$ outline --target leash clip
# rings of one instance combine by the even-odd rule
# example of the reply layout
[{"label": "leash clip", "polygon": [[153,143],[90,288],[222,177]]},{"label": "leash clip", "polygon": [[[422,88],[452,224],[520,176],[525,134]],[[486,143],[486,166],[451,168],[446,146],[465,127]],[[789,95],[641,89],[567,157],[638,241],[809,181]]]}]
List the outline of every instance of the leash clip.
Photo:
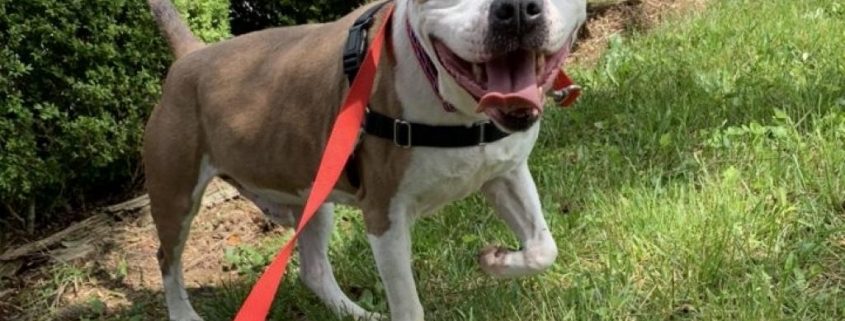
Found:
[{"label": "leash clip", "polygon": [[561,66],[561,68],[553,84],[553,91],[549,94],[559,106],[566,107],[570,107],[579,97],[582,91],[582,87],[578,86],[566,73]]},{"label": "leash clip", "polygon": [[581,95],[582,87],[573,84],[559,90],[556,90],[551,93],[551,96],[555,102],[559,105],[564,107],[568,107],[572,105],[577,99]]},{"label": "leash clip", "polygon": [[[412,128],[411,124],[407,121],[396,119],[393,126],[393,141],[396,146],[407,149],[412,147]],[[405,144],[400,143],[400,137],[399,133],[402,126],[406,126],[407,130],[403,132],[407,132],[407,143]]]}]

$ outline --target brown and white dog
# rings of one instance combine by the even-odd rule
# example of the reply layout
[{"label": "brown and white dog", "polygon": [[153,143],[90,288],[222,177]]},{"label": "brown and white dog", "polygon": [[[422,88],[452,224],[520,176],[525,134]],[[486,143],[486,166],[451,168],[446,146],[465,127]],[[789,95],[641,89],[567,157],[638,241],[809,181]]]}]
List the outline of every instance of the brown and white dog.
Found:
[{"label": "brown and white dog", "polygon": [[[494,143],[466,148],[397,147],[389,140],[363,135],[356,156],[361,185],[356,189],[343,177],[329,200],[361,207],[369,240],[387,294],[391,320],[423,320],[423,308],[418,297],[412,272],[410,229],[414,220],[480,190],[520,240],[521,250],[513,251],[493,246],[481,250],[479,260],[482,270],[495,277],[516,277],[538,273],[553,264],[558,251],[546,223],[527,159],[538,136],[543,98],[586,17],[585,0],[395,0],[395,13],[385,55],[374,85],[370,109],[394,118],[432,125],[468,125],[488,120],[511,135]],[[224,177],[268,214],[294,221],[307,195],[333,120],[348,88],[340,59],[348,28],[372,3],[335,22],[264,30],[209,45],[199,42],[179,17],[169,0],[149,0],[153,12],[177,59],[170,68],[160,103],[153,111],[146,129],[143,152],[152,213],[161,243],[159,256],[169,317],[173,320],[201,320],[189,302],[183,283],[181,256],[187,235],[207,183],[215,176]],[[301,280],[336,313],[362,319],[382,319],[348,299],[336,282],[326,252],[333,225],[333,204],[325,203],[299,240]],[[439,93],[435,93],[414,54],[406,27],[411,27],[436,68]],[[444,100],[457,110],[449,113],[441,107]],[[376,26],[385,17],[383,9],[377,16]]]}]

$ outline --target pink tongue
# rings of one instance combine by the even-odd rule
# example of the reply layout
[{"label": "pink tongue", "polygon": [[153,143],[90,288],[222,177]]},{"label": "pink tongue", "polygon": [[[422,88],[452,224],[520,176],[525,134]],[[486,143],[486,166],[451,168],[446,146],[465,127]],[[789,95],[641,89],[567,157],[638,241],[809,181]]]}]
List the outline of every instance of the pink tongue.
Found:
[{"label": "pink tongue", "polygon": [[480,99],[478,112],[492,108],[508,112],[522,110],[527,110],[534,114],[542,110],[541,94],[537,82],[535,72],[535,56],[529,51],[522,50],[494,59],[486,64],[487,80],[487,93]]}]

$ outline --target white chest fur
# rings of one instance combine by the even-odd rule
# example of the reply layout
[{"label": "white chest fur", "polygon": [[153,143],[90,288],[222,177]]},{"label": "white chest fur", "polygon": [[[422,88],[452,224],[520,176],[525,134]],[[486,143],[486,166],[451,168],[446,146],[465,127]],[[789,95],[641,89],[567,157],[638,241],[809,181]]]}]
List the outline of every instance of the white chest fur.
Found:
[{"label": "white chest fur", "polygon": [[539,123],[527,131],[513,134],[497,142],[479,147],[459,148],[428,148],[418,147],[413,150],[409,166],[403,178],[396,196],[403,201],[414,216],[428,214],[451,202],[465,197],[477,191],[484,183],[513,169],[526,161],[538,136]]},{"label": "white chest fur", "polygon": [[[394,199],[413,216],[430,213],[448,203],[465,197],[477,191],[484,183],[513,169],[526,161],[537,139],[539,128],[539,123],[524,132],[515,133],[497,142],[479,147],[457,148],[436,148],[414,147],[409,165],[404,175]],[[433,125],[465,125],[489,119],[482,113],[452,112],[443,111],[441,99],[436,95],[414,56],[407,34],[405,23],[395,23],[393,33],[393,41],[397,62],[395,70],[396,82],[394,87],[402,106],[404,120]],[[475,108],[476,102],[471,99],[464,101],[452,101],[454,106],[469,106]],[[398,2],[396,16],[405,17],[405,2]]]}]

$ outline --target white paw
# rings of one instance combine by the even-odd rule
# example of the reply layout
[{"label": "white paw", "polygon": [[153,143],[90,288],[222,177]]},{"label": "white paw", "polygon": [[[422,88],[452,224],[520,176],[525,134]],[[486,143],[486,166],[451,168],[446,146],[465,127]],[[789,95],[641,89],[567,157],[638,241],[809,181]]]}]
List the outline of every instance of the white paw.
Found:
[{"label": "white paw", "polygon": [[362,316],[358,316],[354,318],[357,321],[385,321],[389,320],[389,318],[379,313],[371,312],[367,312],[366,314]]},{"label": "white paw", "polygon": [[481,250],[478,260],[483,271],[489,275],[496,278],[512,278],[537,274],[549,268],[554,262],[557,255],[557,249],[553,246],[538,246],[528,247],[519,251],[515,251],[509,250],[500,246],[488,246]]},{"label": "white paw", "polygon": [[507,272],[510,268],[506,262],[507,258],[511,251],[500,246],[489,245],[481,250],[478,257],[478,261],[483,271],[490,276],[497,278],[504,278],[508,277]]}]

